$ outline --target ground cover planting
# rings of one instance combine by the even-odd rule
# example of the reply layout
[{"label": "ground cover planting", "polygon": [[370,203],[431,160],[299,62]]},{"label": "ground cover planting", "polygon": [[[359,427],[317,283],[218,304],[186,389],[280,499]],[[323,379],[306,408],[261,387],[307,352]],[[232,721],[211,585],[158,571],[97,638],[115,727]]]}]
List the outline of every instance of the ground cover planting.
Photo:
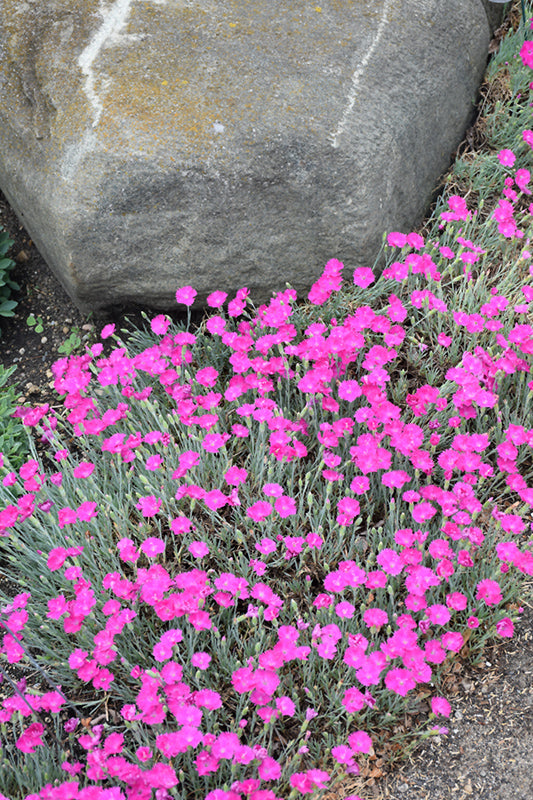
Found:
[{"label": "ground cover planting", "polygon": [[[423,233],[388,233],[384,250],[385,268],[349,270],[332,258],[302,304],[290,286],[257,308],[245,287],[232,298],[214,290],[203,322],[190,326],[194,287],[177,287],[176,300],[189,314],[182,326],[160,313],[125,341],[111,323],[87,352],[59,359],[52,369],[62,408],[24,407],[15,412],[31,434],[32,457],[20,466],[3,468],[0,553],[2,573],[16,583],[0,610],[4,687],[1,703],[0,797],[51,800],[283,800],[325,796],[340,782],[347,788],[376,748],[395,741],[398,719],[414,701],[427,703],[427,717],[414,736],[445,734],[450,705],[439,689],[440,676],[459,652],[479,653],[488,637],[512,637],[524,579],[533,574],[531,379],[533,274],[529,237],[533,212],[530,176],[533,45],[518,32],[507,37],[499,66],[509,52],[510,114],[504,125],[496,111],[491,123],[498,149],[483,162],[491,203],[448,190]],[[9,676],[11,669],[29,664],[34,680]]]}]

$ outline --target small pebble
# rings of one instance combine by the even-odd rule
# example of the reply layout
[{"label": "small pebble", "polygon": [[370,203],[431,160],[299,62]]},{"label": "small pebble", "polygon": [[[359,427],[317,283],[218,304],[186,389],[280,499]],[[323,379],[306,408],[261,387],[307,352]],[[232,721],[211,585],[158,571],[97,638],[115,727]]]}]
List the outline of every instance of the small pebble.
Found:
[{"label": "small pebble", "polygon": [[25,348],[23,347],[21,347],[18,352],[19,352],[20,355],[24,355],[25,351]]},{"label": "small pebble", "polygon": [[408,791],[408,785],[404,783],[404,784],[399,785],[398,790],[402,794]]},{"label": "small pebble", "polygon": [[48,338],[45,336],[44,335],[41,339],[41,343],[44,344],[48,341]]}]

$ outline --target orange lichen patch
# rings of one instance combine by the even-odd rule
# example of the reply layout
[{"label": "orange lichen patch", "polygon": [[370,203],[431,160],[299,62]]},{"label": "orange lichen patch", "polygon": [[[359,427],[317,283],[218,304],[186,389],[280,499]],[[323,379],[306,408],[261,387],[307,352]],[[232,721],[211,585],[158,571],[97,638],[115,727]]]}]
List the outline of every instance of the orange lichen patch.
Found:
[{"label": "orange lichen patch", "polygon": [[12,75],[10,100],[21,108],[29,130],[32,112],[13,64],[27,64],[28,40],[34,53],[30,63],[45,109],[51,149],[59,154],[90,135],[93,146],[115,154],[127,146],[147,158],[171,153],[179,161],[207,158],[221,164],[235,159],[237,150],[242,160],[253,155],[230,145],[234,142],[267,142],[295,130],[328,129],[328,98],[340,80],[349,81],[354,47],[353,32],[345,27],[348,13],[369,14],[369,35],[376,4],[373,0],[346,2],[331,0],[320,5],[321,13],[316,13],[316,1],[296,0],[288,7],[279,0],[260,1],[230,0],[222,7],[213,0],[185,4],[182,0],[162,5],[148,0],[133,1],[121,29],[102,45],[88,67],[82,68],[79,59],[104,22],[100,0],[62,0],[54,4],[53,25],[45,3],[30,7],[18,0],[4,0],[11,44],[8,55],[9,64],[0,64],[0,71]]},{"label": "orange lichen patch", "polygon": [[[224,158],[221,138],[226,142],[235,135],[253,138],[253,129],[260,125],[265,137],[296,127],[298,114],[307,113],[297,102],[312,70],[305,66],[313,63],[320,48],[330,53],[339,50],[339,34],[346,7],[339,8],[338,25],[325,24],[308,3],[299,3],[283,14],[275,3],[254,3],[232,2],[225,11],[208,4],[201,9],[195,6],[135,4],[126,33],[139,37],[138,41],[116,45],[101,54],[98,65],[102,80],[103,122],[122,119],[133,135],[140,136],[147,150],[152,150],[155,142],[170,137],[185,158],[201,152]],[[318,118],[321,101],[321,87],[317,87],[315,108]],[[223,136],[213,128],[217,122],[224,126]],[[232,44],[229,50],[226,40],[229,36]],[[346,37],[343,50],[351,40]],[[313,43],[312,52],[308,35]]]}]

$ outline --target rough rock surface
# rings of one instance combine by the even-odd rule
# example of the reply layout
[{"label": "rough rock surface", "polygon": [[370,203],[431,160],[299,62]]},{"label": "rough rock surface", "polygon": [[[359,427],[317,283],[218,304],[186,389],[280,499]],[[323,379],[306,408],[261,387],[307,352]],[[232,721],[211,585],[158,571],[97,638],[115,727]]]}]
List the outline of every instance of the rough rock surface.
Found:
[{"label": "rough rock surface", "polygon": [[0,186],[52,269],[81,309],[97,308],[130,301],[161,308],[172,306],[178,285],[194,284],[201,300],[216,287],[230,291],[246,284],[258,300],[289,282],[301,292],[314,281],[328,258],[338,257],[349,266],[372,265],[385,230],[411,228],[423,215],[435,185],[467,127],[485,65],[491,32],[487,0],[315,0],[222,0],[0,0]]}]

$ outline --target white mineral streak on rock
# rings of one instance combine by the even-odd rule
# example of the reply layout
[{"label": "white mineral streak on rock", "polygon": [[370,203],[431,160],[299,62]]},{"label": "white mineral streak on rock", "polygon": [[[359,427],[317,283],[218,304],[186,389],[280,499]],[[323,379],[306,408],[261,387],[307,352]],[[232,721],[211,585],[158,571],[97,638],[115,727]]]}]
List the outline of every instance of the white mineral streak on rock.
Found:
[{"label": "white mineral streak on rock", "polygon": [[101,3],[100,12],[102,19],[102,23],[78,58],[78,63],[85,77],[84,90],[93,112],[92,128],[97,126],[103,111],[103,102],[95,86],[97,77],[95,74],[93,65],[107,41],[111,38],[115,38],[125,24],[134,0],[117,0],[112,6],[105,8]]},{"label": "white mineral streak on rock", "polygon": [[345,129],[346,124],[353,109],[355,102],[359,86],[365,69],[377,48],[379,44],[387,24],[393,0],[385,0],[379,22],[375,30],[374,38],[365,54],[353,73],[350,90],[348,95],[346,107],[334,133],[330,134],[330,141],[333,148],[339,148],[339,140]]},{"label": "white mineral streak on rock", "polygon": [[[118,44],[126,40],[133,42],[144,38],[133,34],[125,34],[121,32],[127,21],[132,5],[137,0],[116,0],[114,4],[106,7],[101,2],[100,7],[102,23],[78,58],[78,63],[85,78],[83,89],[91,107],[93,119],[91,127],[85,131],[81,139],[66,148],[61,169],[63,179],[69,181],[74,178],[79,164],[85,155],[94,149],[97,139],[95,131],[103,112],[103,105],[102,96],[110,82],[110,78],[104,78],[95,71],[94,65],[100,53],[105,46]],[[150,0],[156,5],[164,5],[168,0]],[[97,78],[100,89],[96,89]]]},{"label": "white mineral streak on rock", "polygon": [[93,129],[89,128],[83,134],[82,139],[73,144],[69,145],[65,148],[61,165],[61,175],[64,180],[68,181],[73,180],[76,174],[78,166],[86,153],[91,152],[95,146],[97,137]]}]

